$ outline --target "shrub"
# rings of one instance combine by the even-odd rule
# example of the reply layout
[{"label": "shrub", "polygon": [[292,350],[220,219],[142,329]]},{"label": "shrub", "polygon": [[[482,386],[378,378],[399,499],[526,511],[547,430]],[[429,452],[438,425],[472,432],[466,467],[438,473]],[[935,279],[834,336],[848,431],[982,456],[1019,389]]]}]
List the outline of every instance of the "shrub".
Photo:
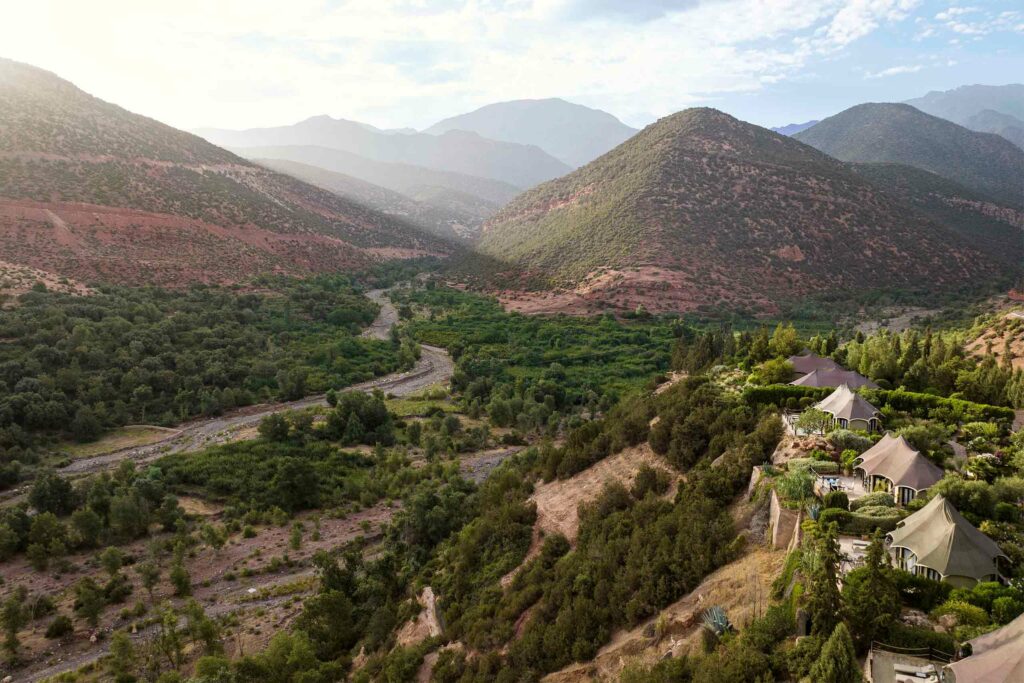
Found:
[{"label": "shrub", "polygon": [[791,471],[795,469],[809,469],[818,474],[835,474],[839,472],[839,467],[838,463],[828,460],[821,460],[813,458],[797,458],[790,460],[787,464],[787,468]]},{"label": "shrub", "polygon": [[930,611],[937,605],[945,601],[953,590],[949,584],[899,570],[895,575],[902,602],[913,608],[925,611]]},{"label": "shrub", "polygon": [[46,638],[53,639],[58,639],[73,632],[73,625],[71,620],[68,616],[61,614],[56,617],[49,625],[45,633]]},{"label": "shrub", "polygon": [[831,508],[835,508],[843,510],[848,510],[850,505],[848,497],[846,493],[842,491],[831,491],[824,496],[823,501],[823,507],[827,509]]},{"label": "shrub", "polygon": [[1024,602],[1009,596],[1004,596],[995,599],[992,604],[991,614],[994,621],[999,624],[1006,624],[1013,620],[1022,613],[1024,613]]},{"label": "shrub", "polygon": [[858,499],[851,501],[849,507],[851,511],[857,511],[864,507],[871,507],[882,506],[895,507],[895,502],[892,494],[885,492],[875,492],[866,495]]},{"label": "shrub", "polygon": [[869,437],[854,431],[846,429],[838,429],[831,432],[827,437],[827,441],[835,448],[840,451],[851,450],[855,451],[858,456],[872,446],[872,441]]},{"label": "shrub", "polygon": [[927,628],[912,627],[901,623],[897,623],[891,627],[887,639],[887,644],[903,648],[931,648],[951,655],[956,652],[956,646],[953,636],[947,633],[940,633]]},{"label": "shrub", "polygon": [[950,599],[931,612],[932,619],[938,619],[943,616],[952,615],[956,618],[958,626],[983,626],[989,623],[989,617],[985,610],[979,607],[966,602]]}]

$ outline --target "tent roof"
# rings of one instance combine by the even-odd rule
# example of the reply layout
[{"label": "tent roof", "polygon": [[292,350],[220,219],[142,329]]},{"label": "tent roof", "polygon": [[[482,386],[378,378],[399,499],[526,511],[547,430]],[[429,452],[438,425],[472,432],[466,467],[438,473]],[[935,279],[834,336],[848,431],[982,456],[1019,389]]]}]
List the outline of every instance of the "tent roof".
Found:
[{"label": "tent roof", "polygon": [[860,463],[855,467],[863,470],[866,475],[876,475],[883,476],[898,486],[908,487],[918,491],[924,490],[939,481],[945,475],[943,470],[913,448],[903,436],[894,436],[888,432],[882,439],[860,456]]},{"label": "tent roof", "polygon": [[796,373],[805,374],[818,370],[843,370],[842,366],[830,358],[825,358],[809,352],[808,353],[789,357],[788,362],[792,364]]},{"label": "tent roof", "polygon": [[853,389],[864,387],[871,388],[878,388],[877,384],[857,372],[840,369],[817,369],[790,383],[791,385],[817,387],[837,387],[844,384]]},{"label": "tent roof", "polygon": [[855,393],[847,385],[842,384],[831,394],[815,406],[818,409],[830,413],[837,419],[841,418],[848,420],[858,419],[863,420],[869,420],[880,415],[879,411],[864,399]]},{"label": "tent roof", "polygon": [[949,665],[948,668],[954,672],[957,683],[985,682],[1000,683],[1024,680],[1024,615],[1022,615],[1001,628],[968,641],[972,648],[972,655]]},{"label": "tent roof", "polygon": [[953,506],[941,494],[936,496],[920,510],[901,521],[889,535],[892,546],[907,548],[916,555],[918,564],[934,569],[944,576],[963,576],[979,580],[997,573],[995,557],[1005,556],[994,541],[967,522]]}]

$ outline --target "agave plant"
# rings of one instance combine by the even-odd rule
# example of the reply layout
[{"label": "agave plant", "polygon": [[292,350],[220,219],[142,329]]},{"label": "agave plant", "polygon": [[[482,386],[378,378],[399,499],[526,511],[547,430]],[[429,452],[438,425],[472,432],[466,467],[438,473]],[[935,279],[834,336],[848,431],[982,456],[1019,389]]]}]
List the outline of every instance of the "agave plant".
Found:
[{"label": "agave plant", "polygon": [[725,612],[721,607],[716,605],[709,608],[702,614],[703,625],[718,636],[720,636],[732,630],[732,626]]},{"label": "agave plant", "polygon": [[821,510],[821,506],[818,504],[813,504],[808,507],[808,514],[812,520],[817,521],[819,517]]}]

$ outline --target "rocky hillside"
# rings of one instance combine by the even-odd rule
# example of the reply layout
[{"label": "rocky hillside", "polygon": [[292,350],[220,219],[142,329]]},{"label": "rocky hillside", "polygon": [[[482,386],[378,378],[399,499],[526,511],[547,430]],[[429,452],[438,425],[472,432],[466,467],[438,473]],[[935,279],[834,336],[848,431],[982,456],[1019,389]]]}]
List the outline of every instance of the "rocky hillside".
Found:
[{"label": "rocky hillside", "polygon": [[1012,116],[1020,120],[1024,120],[1024,84],[1010,84],[1001,86],[979,85],[968,85],[945,91],[933,91],[922,97],[906,101],[910,105],[929,114],[965,125],[971,117],[985,110],[991,110]]},{"label": "rocky hillside", "polygon": [[611,114],[556,98],[536,100],[520,100],[490,104],[474,111],[443,120],[427,129],[426,133],[440,135],[453,130],[470,131],[491,139],[537,146],[573,168],[584,165],[620,144],[635,134],[636,130],[624,124]]},{"label": "rocky hillside", "polygon": [[724,305],[765,310],[788,298],[815,292],[861,291],[880,287],[957,286],[1001,276],[1005,269],[973,248],[957,234],[928,219],[835,160],[806,145],[711,109],[690,109],[661,120],[611,152],[571,174],[522,194],[486,224],[478,251],[492,260],[490,269],[532,273],[557,291],[534,310],[588,310],[599,302],[630,308],[640,303],[653,310],[689,310],[702,305]]},{"label": "rocky hillside", "polygon": [[229,282],[263,272],[303,273],[361,268],[378,259],[449,253],[451,245],[402,220],[381,214],[358,203],[246,161],[195,136],[132,113],[91,96],[49,72],[8,60],[0,60],[0,246],[5,260],[90,282],[151,283],[178,286],[197,281]]},{"label": "rocky hillside", "polygon": [[1024,207],[1024,151],[1005,139],[993,134],[975,132],[947,120],[932,116],[906,104],[884,104],[868,103],[850,108],[794,136],[799,140],[843,161],[893,163],[904,164],[932,172],[1006,205]]}]

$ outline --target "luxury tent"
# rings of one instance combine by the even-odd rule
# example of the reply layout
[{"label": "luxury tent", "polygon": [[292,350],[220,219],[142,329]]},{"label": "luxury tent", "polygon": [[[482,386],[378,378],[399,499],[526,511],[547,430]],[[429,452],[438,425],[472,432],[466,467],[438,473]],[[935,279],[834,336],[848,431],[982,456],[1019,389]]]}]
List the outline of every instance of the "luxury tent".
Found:
[{"label": "luxury tent", "polygon": [[904,570],[933,579],[947,582],[957,587],[970,587],[979,582],[998,580],[997,558],[1008,559],[995,542],[965,520],[955,508],[941,495],[937,495],[920,510],[901,521],[886,539],[897,565]]},{"label": "luxury tent", "polygon": [[878,410],[846,385],[842,384],[836,390],[814,407],[831,415],[834,423],[843,428],[876,431],[879,427],[881,414]]},{"label": "luxury tent", "polygon": [[874,491],[878,484],[882,484],[886,490],[891,491],[897,504],[904,505],[940,480],[944,476],[944,471],[912,447],[904,437],[887,433],[883,438],[859,457],[854,463],[854,470],[860,474],[864,481],[864,486],[867,491]]},{"label": "luxury tent", "polygon": [[795,386],[820,387],[837,387],[845,384],[852,389],[857,389],[865,387],[875,389],[878,385],[857,372],[840,369],[817,369],[789,383]]},{"label": "luxury tent", "polygon": [[816,354],[809,352],[805,354],[790,357],[786,360],[794,367],[794,380],[817,370],[843,370],[845,369],[832,359],[822,357]]},{"label": "luxury tent", "polygon": [[987,633],[967,642],[971,649],[970,655],[945,667],[945,673],[952,674],[944,679],[953,683],[1007,683],[1024,681],[1024,615],[1020,615],[1013,621],[997,630]]}]

